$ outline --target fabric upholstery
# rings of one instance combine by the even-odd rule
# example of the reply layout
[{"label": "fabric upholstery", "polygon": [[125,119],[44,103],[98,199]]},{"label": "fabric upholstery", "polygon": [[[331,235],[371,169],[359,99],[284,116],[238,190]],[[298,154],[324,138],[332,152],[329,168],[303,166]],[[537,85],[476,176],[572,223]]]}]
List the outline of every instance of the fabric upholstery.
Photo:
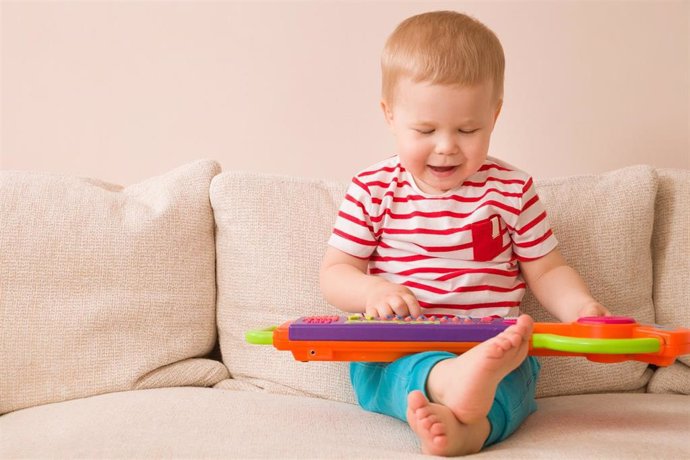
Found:
[{"label": "fabric upholstery", "polygon": [[214,223],[208,197],[210,179],[221,171],[214,161],[200,161],[126,188],[96,180],[54,174],[0,171],[0,319],[0,413],[37,405],[109,392],[170,385],[212,385],[229,376],[222,363],[198,358],[210,352],[215,342],[215,262]]},{"label": "fabric upholstery", "polygon": [[[690,395],[690,367],[679,360],[670,366],[658,368],[654,373],[647,387],[647,391],[651,393],[666,393]],[[680,358],[687,359],[687,356]]]},{"label": "fabric upholstery", "polygon": [[[13,411],[0,416],[0,458],[371,458],[422,459],[416,438],[404,422],[323,398],[353,402],[345,363],[297,363],[286,352],[244,344],[245,331],[305,315],[338,312],[324,303],[318,291],[318,267],[345,184],[245,173],[228,173],[215,177],[211,189],[218,239],[218,316],[222,354],[235,379],[221,363],[202,358],[210,352],[215,338],[213,225],[207,188],[220,167],[212,162],[200,162],[127,188],[94,180],[35,173],[0,172],[0,412]],[[688,277],[688,171],[660,170],[652,235],[648,196],[654,197],[656,178],[651,169],[639,166],[602,175],[548,180],[538,183],[564,254],[589,282],[596,296],[617,314],[633,315],[641,321],[655,320],[648,310],[653,297],[657,323],[689,327]],[[602,365],[580,359],[542,358],[541,395],[612,391],[616,394],[586,394],[538,398],[538,409],[509,439],[472,457],[480,458],[610,459],[687,458],[690,398],[675,393],[690,393],[688,359],[656,370],[644,388],[652,370],[634,363]],[[552,319],[540,312],[533,298],[527,297],[522,307],[542,321]]]},{"label": "fabric upholstery", "polygon": [[[652,247],[654,255],[654,300],[656,312],[656,322],[663,325],[690,328],[690,175],[690,170],[659,169],[659,188],[656,198],[656,209]],[[690,355],[679,358],[685,365],[690,366]]]},{"label": "fabric upholstery", "polygon": [[690,401],[687,397],[678,395],[630,394],[617,393],[551,397],[538,400],[539,409],[525,421],[515,435],[487,452],[487,457],[526,459],[642,459],[658,458],[663,459],[679,459],[688,457],[687,430],[690,411]]},{"label": "fabric upholstery", "polygon": [[321,296],[318,284],[318,275],[321,258],[345,188],[339,183],[239,172],[225,172],[212,180],[210,195],[216,221],[216,234],[219,338],[223,359],[233,378],[243,380],[259,388],[268,388],[278,393],[310,395],[355,403],[349,382],[347,363],[338,362],[301,363],[293,360],[290,354],[277,352],[273,347],[250,345],[245,342],[245,333],[250,330],[263,328],[305,315],[337,314],[338,310],[328,305]]},{"label": "fabric upholstery", "polygon": [[[583,277],[593,295],[615,315],[634,317],[639,323],[654,323],[654,308],[652,297],[653,269],[650,243],[654,224],[654,207],[657,188],[657,175],[649,166],[633,166],[598,175],[572,177],[539,181],[537,188],[559,242],[561,252],[570,265]],[[615,364],[601,364],[578,358],[543,357],[541,361],[543,366],[538,385],[538,397],[585,393],[640,390],[645,387],[653,371],[644,363],[631,361]],[[538,321],[556,321],[539,304],[529,290],[521,306],[523,311],[530,314]]]},{"label": "fabric upholstery", "polygon": [[[422,458],[414,436],[405,423],[381,415],[366,413],[352,405],[325,401],[320,399],[201,388],[170,388],[116,393],[43,406],[9,414],[0,418],[0,458],[14,458],[19,455],[31,458],[188,458],[319,458],[331,456],[342,458]],[[71,420],[67,427],[63,420]]]},{"label": "fabric upholstery", "polygon": [[[345,364],[314,362],[307,364],[295,362],[289,354],[266,347],[247,345],[244,339],[245,331],[277,324],[306,315],[339,313],[323,301],[318,284],[318,271],[328,238],[347,184],[250,173],[226,172],[213,179],[210,194],[216,220],[216,240],[218,259],[218,325],[223,358],[233,377],[256,387],[291,394],[314,395],[339,401],[353,402]],[[538,188],[564,255],[589,283],[594,294],[616,314],[632,316],[641,322],[653,322],[651,237],[655,194],[657,186],[655,171],[648,167],[631,167],[606,174],[549,180],[539,183]],[[653,371],[643,363],[597,364],[581,358],[544,358],[537,396],[614,391],[643,390]],[[552,320],[529,294],[523,302],[524,310],[540,321]]]},{"label": "fabric upholstery", "polygon": [[[422,459],[415,436],[404,422],[377,414],[368,413],[352,405],[312,398],[201,388],[166,388],[115,393],[20,410],[0,417],[0,458],[259,458]],[[509,439],[470,458],[608,459],[687,458],[687,427],[690,401],[686,396],[658,394],[597,394],[538,399],[539,408]]]}]

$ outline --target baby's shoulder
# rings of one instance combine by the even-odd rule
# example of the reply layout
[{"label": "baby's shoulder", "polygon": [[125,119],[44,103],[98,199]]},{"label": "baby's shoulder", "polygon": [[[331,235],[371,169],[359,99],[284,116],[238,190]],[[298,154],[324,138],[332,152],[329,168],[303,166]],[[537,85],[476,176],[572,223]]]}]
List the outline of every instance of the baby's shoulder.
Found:
[{"label": "baby's shoulder", "polygon": [[384,193],[389,187],[394,186],[403,180],[403,174],[404,170],[400,164],[398,155],[388,158],[370,166],[356,173],[352,180],[353,183],[373,194],[377,191]]},{"label": "baby's shoulder", "polygon": [[400,164],[399,157],[397,155],[387,158],[357,172],[354,177],[360,179],[372,180],[373,179],[390,179],[399,176],[403,169]]},{"label": "baby's shoulder", "polygon": [[492,179],[494,184],[500,184],[507,188],[523,188],[532,181],[532,176],[523,170],[505,161],[489,156],[483,165],[477,173],[477,175],[485,180]]}]

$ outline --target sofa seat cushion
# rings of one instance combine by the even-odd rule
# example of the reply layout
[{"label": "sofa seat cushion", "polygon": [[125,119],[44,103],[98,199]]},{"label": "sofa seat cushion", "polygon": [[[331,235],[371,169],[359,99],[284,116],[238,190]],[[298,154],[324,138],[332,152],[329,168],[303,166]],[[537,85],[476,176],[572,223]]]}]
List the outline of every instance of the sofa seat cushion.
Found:
[{"label": "sofa seat cushion", "polygon": [[400,421],[377,414],[365,413],[357,406],[314,398],[297,397],[254,392],[184,387],[115,393],[26,409],[0,417],[0,458],[30,457],[75,458],[315,458],[328,456],[385,458],[421,458],[416,442],[408,427]]},{"label": "sofa seat cushion", "polygon": [[612,393],[553,397],[538,399],[538,411],[527,419],[515,435],[490,450],[495,458],[608,459],[688,458],[687,432],[690,410],[690,399],[683,395],[635,393]]},{"label": "sofa seat cushion", "polygon": [[[115,393],[24,409],[0,417],[0,458],[30,457],[35,458],[301,458],[429,458],[420,454],[415,436],[404,422],[384,416],[365,412],[355,405],[319,399],[259,392],[180,387]],[[480,454],[481,458],[547,458],[551,459],[632,458],[681,458],[687,456],[687,427],[690,399],[679,394],[603,394],[551,397],[538,400],[539,408],[512,437]]]}]

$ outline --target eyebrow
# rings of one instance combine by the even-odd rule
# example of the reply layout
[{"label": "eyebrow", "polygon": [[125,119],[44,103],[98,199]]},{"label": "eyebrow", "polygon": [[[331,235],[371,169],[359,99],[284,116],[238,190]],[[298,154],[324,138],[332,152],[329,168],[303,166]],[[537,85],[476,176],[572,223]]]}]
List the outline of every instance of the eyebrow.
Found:
[{"label": "eyebrow", "polygon": [[[421,125],[434,126],[437,124],[436,123],[429,121],[421,120],[423,121],[413,121],[412,124],[415,125]],[[476,120],[472,119],[468,119],[463,121],[460,125],[471,125],[479,123]]]}]

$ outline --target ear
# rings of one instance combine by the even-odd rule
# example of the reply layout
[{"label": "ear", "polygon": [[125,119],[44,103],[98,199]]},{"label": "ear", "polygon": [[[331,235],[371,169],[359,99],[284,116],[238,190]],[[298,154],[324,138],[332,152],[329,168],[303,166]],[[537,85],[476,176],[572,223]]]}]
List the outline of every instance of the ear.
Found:
[{"label": "ear", "polygon": [[393,116],[393,114],[391,108],[384,99],[381,99],[380,104],[382,110],[384,115],[384,117],[388,125],[392,128]]},{"label": "ear", "polygon": [[497,101],[497,105],[494,113],[494,117],[493,121],[494,127],[495,125],[502,108],[503,103],[503,99],[502,98]]}]

